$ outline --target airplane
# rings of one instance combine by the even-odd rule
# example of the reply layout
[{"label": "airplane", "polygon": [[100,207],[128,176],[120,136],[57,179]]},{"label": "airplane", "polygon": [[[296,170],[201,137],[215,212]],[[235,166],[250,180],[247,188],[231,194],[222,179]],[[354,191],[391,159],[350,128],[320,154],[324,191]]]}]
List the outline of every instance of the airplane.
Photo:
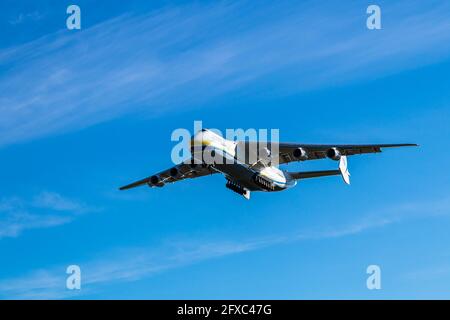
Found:
[{"label": "airplane", "polygon": [[[145,185],[152,187],[162,187],[166,184],[190,178],[195,178],[219,173],[224,175],[227,181],[226,187],[249,200],[251,192],[256,191],[273,192],[286,190],[296,185],[299,180],[327,176],[341,175],[346,184],[350,184],[350,174],[348,170],[347,157],[353,155],[369,153],[379,153],[385,148],[415,146],[419,145],[410,143],[396,144],[382,144],[350,145],[340,144],[333,145],[319,144],[282,143],[267,142],[262,149],[258,142],[242,141],[231,141],[208,129],[201,129],[191,139],[191,156],[188,160],[173,167],[146,178],[121,187],[120,190],[125,190]],[[296,172],[291,172],[279,169],[277,164],[286,164],[291,162],[312,160],[328,158],[340,162],[337,170],[331,170]],[[205,161],[205,155],[206,150],[213,160]]]}]

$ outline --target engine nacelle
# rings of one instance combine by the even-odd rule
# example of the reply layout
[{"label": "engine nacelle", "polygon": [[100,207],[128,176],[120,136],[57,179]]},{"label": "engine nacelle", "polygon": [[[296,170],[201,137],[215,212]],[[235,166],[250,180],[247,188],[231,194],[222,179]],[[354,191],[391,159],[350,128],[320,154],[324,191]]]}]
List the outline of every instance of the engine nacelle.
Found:
[{"label": "engine nacelle", "polygon": [[342,155],[340,151],[336,148],[334,147],[329,149],[328,149],[326,153],[326,156],[331,159],[336,161],[340,160],[340,159]]},{"label": "engine nacelle", "polygon": [[149,182],[148,183],[149,186],[151,187],[155,186],[160,187],[164,186],[164,182],[162,182],[159,176],[155,175],[151,177]]},{"label": "engine nacelle", "polygon": [[301,160],[306,160],[308,157],[306,150],[302,148],[298,148],[293,151],[293,155],[296,159]]},{"label": "engine nacelle", "polygon": [[178,169],[175,167],[174,167],[170,169],[170,173],[169,171],[171,177],[173,178],[177,178],[179,175],[180,174]]}]

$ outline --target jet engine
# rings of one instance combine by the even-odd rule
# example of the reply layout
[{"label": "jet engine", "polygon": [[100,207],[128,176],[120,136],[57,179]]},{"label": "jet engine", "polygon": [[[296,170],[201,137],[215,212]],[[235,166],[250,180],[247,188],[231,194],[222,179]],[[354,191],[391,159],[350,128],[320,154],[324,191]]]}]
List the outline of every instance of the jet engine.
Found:
[{"label": "jet engine", "polygon": [[164,182],[162,182],[159,176],[155,175],[151,177],[149,182],[148,183],[149,186],[151,187],[155,186],[160,187],[164,186]]},{"label": "jet engine", "polygon": [[293,151],[293,156],[299,160],[306,160],[308,157],[306,150],[302,148],[298,148]]},{"label": "jet engine", "polygon": [[336,161],[340,160],[340,159],[342,155],[340,151],[336,148],[334,147],[329,149],[328,149],[326,153],[326,156],[331,159]]},{"label": "jet engine", "polygon": [[170,169],[170,174],[172,178],[177,178],[179,175],[179,170],[175,167],[174,167]]}]

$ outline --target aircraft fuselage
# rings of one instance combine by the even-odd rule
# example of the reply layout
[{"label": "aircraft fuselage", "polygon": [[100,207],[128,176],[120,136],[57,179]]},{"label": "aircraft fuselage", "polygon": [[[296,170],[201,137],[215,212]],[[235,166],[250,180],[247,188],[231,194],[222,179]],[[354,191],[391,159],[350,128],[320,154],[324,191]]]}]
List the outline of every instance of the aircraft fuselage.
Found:
[{"label": "aircraft fuselage", "polygon": [[249,163],[239,158],[237,154],[237,143],[226,139],[209,130],[203,130],[194,135],[191,141],[191,152],[194,159],[205,163],[205,154],[210,156],[206,162],[212,169],[225,175],[228,181],[227,187],[239,193],[246,190],[251,191],[263,191],[268,192],[281,191],[296,185],[296,180],[291,178],[289,173],[281,170],[277,167],[269,164],[258,163]]}]

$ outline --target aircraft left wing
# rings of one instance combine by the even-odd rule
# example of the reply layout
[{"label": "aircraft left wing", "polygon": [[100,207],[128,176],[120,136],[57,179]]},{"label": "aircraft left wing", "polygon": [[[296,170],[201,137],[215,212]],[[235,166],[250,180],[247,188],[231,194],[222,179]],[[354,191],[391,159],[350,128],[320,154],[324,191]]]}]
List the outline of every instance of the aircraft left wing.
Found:
[{"label": "aircraft left wing", "polygon": [[124,186],[119,188],[119,190],[125,190],[145,185],[152,187],[162,187],[167,183],[171,183],[183,180],[189,178],[194,178],[212,174],[216,173],[216,171],[212,170],[209,166],[205,166],[200,164],[182,163],[166,170],[160,172],[156,174]]}]

